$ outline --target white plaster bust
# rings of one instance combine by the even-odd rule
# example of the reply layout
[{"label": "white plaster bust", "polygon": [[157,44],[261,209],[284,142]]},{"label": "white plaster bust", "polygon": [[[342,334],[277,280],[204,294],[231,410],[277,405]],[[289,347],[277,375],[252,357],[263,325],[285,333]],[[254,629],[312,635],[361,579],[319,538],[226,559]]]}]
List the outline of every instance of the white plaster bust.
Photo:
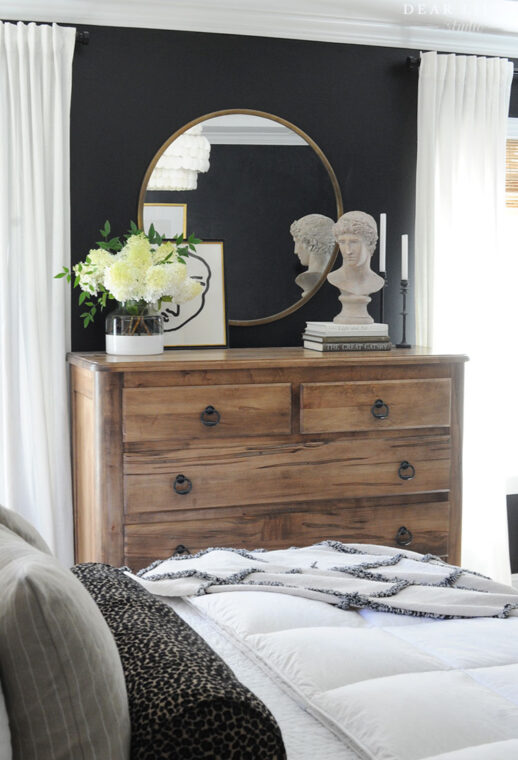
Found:
[{"label": "white plaster bust", "polygon": [[328,275],[327,280],[341,291],[339,298],[343,310],[334,318],[334,322],[345,324],[355,324],[370,323],[374,321],[367,311],[367,305],[371,300],[368,294],[379,291],[384,285],[384,279],[370,269],[370,262],[377,243],[377,225],[375,219],[367,213],[359,211],[352,211],[342,215],[333,228],[335,239],[339,246],[343,259],[342,266]]},{"label": "white plaster bust", "polygon": [[299,258],[302,265],[308,267],[307,271],[300,274],[295,278],[295,282],[303,290],[301,298],[305,296],[312,291],[319,281],[325,269],[334,250],[335,242],[333,231],[334,221],[329,217],[319,214],[309,214],[293,222],[290,228],[290,232],[294,240],[294,252]]}]

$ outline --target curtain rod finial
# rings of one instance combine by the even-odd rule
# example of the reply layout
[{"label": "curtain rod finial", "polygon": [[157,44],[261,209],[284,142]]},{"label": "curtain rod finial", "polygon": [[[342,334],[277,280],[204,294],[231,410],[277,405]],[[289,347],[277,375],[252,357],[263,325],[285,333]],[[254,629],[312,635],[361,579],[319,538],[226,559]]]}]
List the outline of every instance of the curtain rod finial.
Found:
[{"label": "curtain rod finial", "polygon": [[87,45],[89,44],[90,36],[90,32],[85,30],[81,31],[77,30],[79,31],[76,31],[76,43],[78,44]]}]

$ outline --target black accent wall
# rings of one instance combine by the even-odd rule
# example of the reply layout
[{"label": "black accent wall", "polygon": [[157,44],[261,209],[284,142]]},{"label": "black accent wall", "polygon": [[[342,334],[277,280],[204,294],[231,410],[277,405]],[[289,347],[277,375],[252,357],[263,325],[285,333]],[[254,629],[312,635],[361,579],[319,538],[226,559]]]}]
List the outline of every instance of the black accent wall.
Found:
[{"label": "black accent wall", "polygon": [[[401,338],[399,279],[400,275],[400,235],[407,232],[413,241],[416,134],[417,73],[406,70],[406,56],[416,52],[400,49],[278,39],[157,30],[89,26],[90,45],[77,47],[74,62],[71,125],[72,262],[80,261],[99,238],[96,232],[108,217],[114,230],[125,230],[130,219],[136,219],[138,194],[147,166],[165,140],[187,122],[202,115],[227,108],[247,108],[269,112],[296,124],[318,144],[332,165],[341,188],[345,210],[364,210],[378,219],[380,211],[388,213],[388,281],[386,317],[394,340]],[[230,346],[298,345],[306,319],[330,320],[339,311],[338,291],[327,283],[305,306],[283,320],[255,328],[230,328]],[[76,291],[73,295],[72,350],[103,350],[104,344],[102,319],[85,330],[82,326]],[[378,295],[371,305],[374,318],[378,318]],[[294,255],[279,248],[279,257]],[[409,333],[413,336],[413,313]],[[377,251],[372,266],[377,269]]]},{"label": "black accent wall", "polygon": [[319,213],[336,220],[336,203],[331,181],[321,160],[309,145],[215,145],[211,147],[209,172],[198,175],[196,191],[146,192],[146,202],[187,203],[187,228],[203,240],[220,240],[224,241],[225,279],[229,318],[236,320],[258,319],[278,313],[299,301],[303,292],[294,279],[305,270],[294,250],[294,242],[290,232],[291,222],[308,214]]}]

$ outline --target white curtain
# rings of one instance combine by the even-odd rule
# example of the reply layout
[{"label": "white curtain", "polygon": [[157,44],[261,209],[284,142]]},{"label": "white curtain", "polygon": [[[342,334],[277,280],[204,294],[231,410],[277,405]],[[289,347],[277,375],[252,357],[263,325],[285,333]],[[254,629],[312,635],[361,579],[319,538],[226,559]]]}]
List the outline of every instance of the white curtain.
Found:
[{"label": "white curtain", "polygon": [[509,581],[509,562],[505,494],[507,446],[512,445],[517,452],[515,428],[510,435],[518,406],[514,400],[512,366],[516,334],[506,310],[513,296],[506,274],[503,240],[505,201],[505,140],[513,66],[508,60],[440,54],[432,52],[421,56],[418,102],[418,147],[416,192],[415,287],[417,344],[433,347],[433,351],[467,353],[464,420],[464,476],[462,564],[503,581]]},{"label": "white curtain", "polygon": [[52,278],[70,259],[69,126],[72,67],[75,38],[75,29],[45,25],[0,23],[0,496],[0,503],[20,513],[34,524],[60,559],[67,564],[73,563],[73,530],[67,381],[65,356],[69,346],[69,291],[64,282]]}]

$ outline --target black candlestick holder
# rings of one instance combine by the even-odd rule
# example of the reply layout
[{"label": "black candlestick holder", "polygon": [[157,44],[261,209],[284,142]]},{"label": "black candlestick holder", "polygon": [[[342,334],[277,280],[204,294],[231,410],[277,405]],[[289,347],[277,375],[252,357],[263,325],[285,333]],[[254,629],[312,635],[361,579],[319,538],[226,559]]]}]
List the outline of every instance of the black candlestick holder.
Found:
[{"label": "black candlestick holder", "polygon": [[380,291],[380,316],[379,321],[382,325],[384,322],[384,292],[387,285],[387,277],[386,272],[379,272],[380,276],[384,279],[384,284]]},{"label": "black candlestick holder", "polygon": [[396,348],[411,348],[411,345],[407,342],[406,337],[406,320],[407,314],[406,305],[406,301],[408,286],[408,280],[403,280],[402,278],[401,283],[402,305],[402,310],[401,314],[403,318],[403,322],[402,339],[400,343],[396,344]]}]

